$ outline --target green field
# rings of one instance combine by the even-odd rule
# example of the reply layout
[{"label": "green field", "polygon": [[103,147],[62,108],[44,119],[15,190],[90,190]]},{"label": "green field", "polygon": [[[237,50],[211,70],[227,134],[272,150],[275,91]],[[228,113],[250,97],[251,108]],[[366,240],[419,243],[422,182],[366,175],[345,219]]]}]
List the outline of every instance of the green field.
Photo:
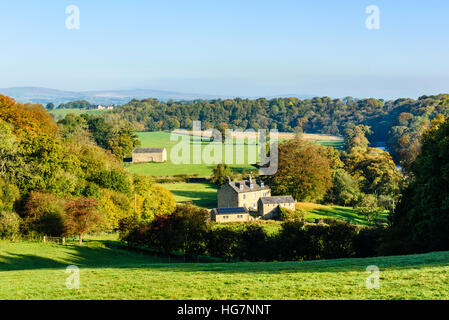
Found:
[{"label": "green field", "polygon": [[[207,177],[211,176],[214,165],[200,164],[175,164],[170,161],[170,154],[171,150],[179,141],[170,141],[170,133],[166,132],[142,132],[138,134],[141,142],[141,147],[166,148],[168,160],[166,163],[152,163],[134,164],[128,165],[128,170],[133,173],[160,177],[164,177],[184,174],[187,175],[196,175],[200,177]],[[239,164],[231,165],[229,166],[237,172],[256,170],[252,165],[248,164],[247,154],[248,146],[244,145],[245,155],[245,163],[240,165]],[[190,159],[193,159],[194,143],[192,140],[190,146],[191,155]],[[207,143],[203,142],[201,146],[203,151]],[[234,160],[236,155],[234,151]]]},{"label": "green field", "polygon": [[[449,252],[434,253],[419,255],[384,257],[361,259],[345,259],[303,262],[241,263],[168,263],[167,259],[144,255],[93,243],[83,247],[24,242],[12,243],[0,240],[0,299],[261,299],[265,300],[278,299],[449,299]],[[68,276],[65,272],[67,265],[77,265],[80,269],[80,290],[70,290],[66,288],[66,280]],[[374,264],[380,268],[380,289],[366,289],[367,276],[366,267]]]},{"label": "green field", "polygon": [[[179,141],[170,141],[170,133],[166,132],[142,132],[138,134],[141,142],[141,147],[152,148],[166,148],[168,160],[166,163],[154,163],[132,164],[126,165],[129,171],[136,174],[147,175],[159,177],[165,177],[179,175],[196,175],[200,177],[207,177],[211,176],[214,165],[200,164],[175,164],[170,161],[170,154],[171,150]],[[248,143],[243,146],[244,150],[244,164],[235,164],[230,166],[234,171],[238,172],[256,170],[248,161]],[[342,144],[342,140],[321,140],[316,142],[319,144],[341,148]],[[193,158],[194,149],[193,151],[194,142],[191,141],[191,160]],[[203,142],[201,148],[203,149],[209,143]],[[234,150],[234,160],[237,153],[236,147]],[[287,135],[285,136],[282,140],[288,139]],[[315,136],[319,139],[319,135],[310,135]]]},{"label": "green field", "polygon": [[173,183],[171,184],[162,184],[162,186],[172,192],[175,197],[176,202],[180,203],[191,202],[198,206],[205,208],[210,209],[217,207],[217,188],[215,185],[207,183]]},{"label": "green field", "polygon": [[58,108],[48,112],[54,116],[56,120],[64,119],[67,114],[73,113],[78,115],[87,113],[88,114],[93,115],[103,113],[109,111],[107,110],[94,110],[76,109],[58,109]]},{"label": "green field", "polygon": [[326,146],[332,147],[338,149],[343,149],[344,144],[343,140],[341,141],[329,141],[324,140],[320,141],[316,141],[316,143],[321,145]]},{"label": "green field", "polygon": [[[345,221],[353,224],[367,226],[374,224],[370,223],[365,216],[359,214],[354,208],[350,207],[346,207],[331,205],[323,205],[312,203],[305,202],[301,202],[296,204],[296,208],[304,210],[306,213],[305,217],[307,221],[312,221],[316,219],[320,219],[331,218]],[[386,223],[387,221],[387,213],[383,213],[378,217],[377,222]]]}]

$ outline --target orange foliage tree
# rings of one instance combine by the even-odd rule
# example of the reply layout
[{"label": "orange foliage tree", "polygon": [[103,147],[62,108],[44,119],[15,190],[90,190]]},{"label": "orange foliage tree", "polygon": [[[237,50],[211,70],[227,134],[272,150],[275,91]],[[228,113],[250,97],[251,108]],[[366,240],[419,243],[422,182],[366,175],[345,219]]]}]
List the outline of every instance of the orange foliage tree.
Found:
[{"label": "orange foliage tree", "polygon": [[103,223],[103,216],[98,210],[98,200],[91,198],[75,198],[67,203],[66,209],[65,222],[66,230],[68,236],[74,235],[78,235],[79,239],[79,243],[82,244],[82,239],[84,234],[93,231]]}]

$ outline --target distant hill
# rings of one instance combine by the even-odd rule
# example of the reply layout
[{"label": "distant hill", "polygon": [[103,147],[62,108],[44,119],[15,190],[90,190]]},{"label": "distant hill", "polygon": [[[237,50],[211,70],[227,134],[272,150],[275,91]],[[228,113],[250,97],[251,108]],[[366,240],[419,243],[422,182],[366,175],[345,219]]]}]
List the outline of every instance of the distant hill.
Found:
[{"label": "distant hill", "polygon": [[28,102],[45,104],[52,102],[56,104],[79,100],[86,100],[94,104],[123,104],[128,102],[133,99],[157,98],[162,101],[175,100],[179,101],[184,100],[226,98],[222,96],[199,94],[185,93],[157,90],[145,89],[123,90],[109,90],[87,91],[78,92],[74,91],[65,91],[53,89],[36,87],[14,87],[8,88],[0,89],[0,94],[6,95],[12,97],[21,102]]},{"label": "distant hill", "polygon": [[[13,87],[9,88],[0,89],[0,94],[6,95],[14,98],[18,101],[26,103],[27,102],[45,104],[52,102],[56,105],[78,100],[86,100],[93,104],[123,104],[128,102],[133,99],[138,99],[155,98],[164,101],[173,100],[177,101],[201,99],[217,99],[236,98],[233,96],[213,95],[207,94],[185,93],[169,91],[146,89],[120,90],[109,90],[87,91],[75,92],[77,91],[64,91],[55,89],[36,87]],[[271,96],[266,98],[283,97],[296,97],[304,99],[313,97],[311,95],[303,96],[294,94],[290,95],[285,95]],[[241,97],[244,98],[258,98],[256,97]]]}]

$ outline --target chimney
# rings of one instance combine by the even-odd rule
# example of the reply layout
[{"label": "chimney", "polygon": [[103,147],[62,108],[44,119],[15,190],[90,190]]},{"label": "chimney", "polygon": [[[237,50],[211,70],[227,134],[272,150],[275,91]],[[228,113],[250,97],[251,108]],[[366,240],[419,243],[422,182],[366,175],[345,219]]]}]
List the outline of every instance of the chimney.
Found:
[{"label": "chimney", "polygon": [[249,187],[252,189],[254,188],[254,186],[252,178],[250,174],[248,176]]}]

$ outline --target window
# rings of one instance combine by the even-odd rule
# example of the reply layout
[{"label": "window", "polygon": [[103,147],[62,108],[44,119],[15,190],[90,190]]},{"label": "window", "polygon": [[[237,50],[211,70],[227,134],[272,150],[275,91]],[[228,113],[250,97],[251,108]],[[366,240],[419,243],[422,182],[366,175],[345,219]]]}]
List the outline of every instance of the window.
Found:
[{"label": "window", "polygon": [[244,193],[243,198],[244,199],[246,199],[246,195]]}]

